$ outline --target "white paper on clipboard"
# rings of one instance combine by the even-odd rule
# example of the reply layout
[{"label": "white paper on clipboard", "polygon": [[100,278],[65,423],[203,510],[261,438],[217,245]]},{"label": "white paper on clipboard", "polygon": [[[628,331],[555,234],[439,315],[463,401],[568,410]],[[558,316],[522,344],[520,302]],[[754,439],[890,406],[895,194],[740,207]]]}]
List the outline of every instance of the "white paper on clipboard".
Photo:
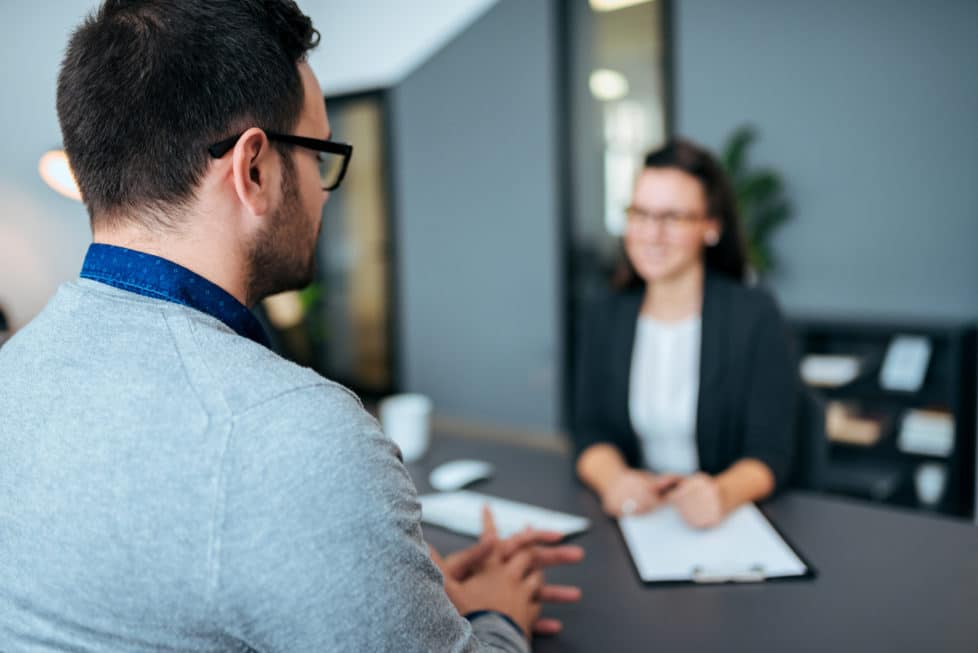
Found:
[{"label": "white paper on clipboard", "polygon": [[747,504],[733,512],[717,527],[705,530],[690,528],[671,505],[650,513],[619,519],[619,525],[640,577],[644,582],[705,582],[750,581],[801,576],[808,572],[808,568],[754,504]]}]

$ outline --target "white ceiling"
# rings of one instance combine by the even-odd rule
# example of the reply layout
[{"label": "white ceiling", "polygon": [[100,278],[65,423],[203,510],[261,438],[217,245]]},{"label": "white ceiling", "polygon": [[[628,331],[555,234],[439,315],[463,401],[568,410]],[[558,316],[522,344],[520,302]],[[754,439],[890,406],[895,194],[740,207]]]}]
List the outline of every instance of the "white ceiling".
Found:
[{"label": "white ceiling", "polygon": [[392,86],[398,83],[489,9],[499,0],[333,0],[299,0],[300,6],[312,19],[321,36],[320,46],[311,53],[309,61],[327,96]]}]

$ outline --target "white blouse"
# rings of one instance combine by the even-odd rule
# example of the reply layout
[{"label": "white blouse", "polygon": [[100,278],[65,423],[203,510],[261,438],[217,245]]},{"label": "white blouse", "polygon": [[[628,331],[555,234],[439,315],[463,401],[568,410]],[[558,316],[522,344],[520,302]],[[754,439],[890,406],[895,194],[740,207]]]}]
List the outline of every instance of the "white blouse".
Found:
[{"label": "white blouse", "polygon": [[662,322],[646,317],[639,316],[631,364],[629,392],[629,412],[632,425],[638,436],[646,467],[657,473],[691,474],[698,470],[699,464],[696,442],[696,414],[698,399],[701,332],[701,316],[697,316],[677,323]]}]

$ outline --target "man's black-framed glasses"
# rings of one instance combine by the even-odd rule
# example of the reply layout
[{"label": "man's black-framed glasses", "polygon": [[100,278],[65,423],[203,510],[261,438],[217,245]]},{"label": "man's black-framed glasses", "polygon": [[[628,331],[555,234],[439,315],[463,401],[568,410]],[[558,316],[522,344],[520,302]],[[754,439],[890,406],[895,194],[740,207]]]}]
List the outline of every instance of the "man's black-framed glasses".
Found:
[{"label": "man's black-framed glasses", "polygon": [[[330,141],[273,132],[265,131],[266,136],[271,140],[303,147],[317,152],[317,158],[323,190],[332,191],[340,185],[346,173],[352,154],[353,149],[352,145]],[[211,157],[220,158],[224,156],[231,150],[243,134],[238,134],[207,147]]]}]

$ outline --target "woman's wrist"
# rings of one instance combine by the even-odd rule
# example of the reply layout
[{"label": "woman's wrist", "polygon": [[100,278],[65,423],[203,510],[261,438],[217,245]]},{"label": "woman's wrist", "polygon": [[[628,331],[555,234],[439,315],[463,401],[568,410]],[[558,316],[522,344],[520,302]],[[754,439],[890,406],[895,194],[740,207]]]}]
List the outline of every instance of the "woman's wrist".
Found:
[{"label": "woman's wrist", "polygon": [[723,514],[726,515],[730,513],[740,506],[744,501],[739,494],[736,480],[732,481],[730,476],[726,473],[716,476],[715,481],[718,491],[721,509]]},{"label": "woman's wrist", "polygon": [[578,473],[582,481],[600,496],[604,496],[611,484],[623,473],[629,469],[620,453],[611,444],[596,444],[581,453],[578,464]]},{"label": "woman's wrist", "polygon": [[614,464],[602,469],[600,474],[596,479],[593,487],[595,491],[599,496],[604,497],[617,480],[630,469],[625,464]]},{"label": "woman's wrist", "polygon": [[724,513],[728,514],[737,508],[746,503],[763,499],[770,495],[774,487],[774,480],[773,473],[763,462],[753,459],[744,459],[737,462],[715,478],[718,488]]}]

